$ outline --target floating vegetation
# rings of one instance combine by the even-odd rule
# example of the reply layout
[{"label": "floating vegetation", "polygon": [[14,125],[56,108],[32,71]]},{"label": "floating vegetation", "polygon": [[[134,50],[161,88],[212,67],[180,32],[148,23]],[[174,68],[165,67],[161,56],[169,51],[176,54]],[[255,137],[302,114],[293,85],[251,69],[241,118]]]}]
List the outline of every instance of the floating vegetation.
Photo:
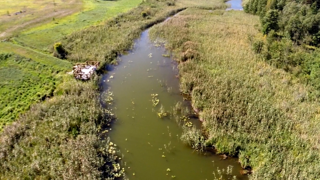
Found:
[{"label": "floating vegetation", "polygon": [[113,97],[113,92],[112,92],[109,90],[105,91],[102,95],[102,99],[104,99],[105,103],[112,104],[110,103],[114,100]]},{"label": "floating vegetation", "polygon": [[152,103],[155,108],[159,103],[160,101],[158,98],[158,94],[151,94],[152,99]]},{"label": "floating vegetation", "polygon": [[168,54],[162,54],[163,57],[168,57],[168,58],[172,55]]},{"label": "floating vegetation", "polygon": [[187,127],[191,128],[193,125],[193,123],[189,121],[188,123],[187,121],[184,125]]},{"label": "floating vegetation", "polygon": [[117,164],[112,164],[114,169],[113,168],[114,172],[113,173],[114,177],[118,178],[124,175],[124,171],[125,171],[123,167],[122,170],[119,163],[115,163]]},{"label": "floating vegetation", "polygon": [[156,114],[161,118],[163,118],[168,116],[168,114],[165,110],[162,104],[161,106],[158,113]]},{"label": "floating vegetation", "polygon": [[101,133],[104,134],[110,132],[107,130],[105,130]]},{"label": "floating vegetation", "polygon": [[148,55],[150,59],[151,57],[152,59],[152,53],[151,53]]},{"label": "floating vegetation", "polygon": [[190,118],[186,116],[182,116],[181,119],[183,122],[187,122],[186,121],[190,120]]}]

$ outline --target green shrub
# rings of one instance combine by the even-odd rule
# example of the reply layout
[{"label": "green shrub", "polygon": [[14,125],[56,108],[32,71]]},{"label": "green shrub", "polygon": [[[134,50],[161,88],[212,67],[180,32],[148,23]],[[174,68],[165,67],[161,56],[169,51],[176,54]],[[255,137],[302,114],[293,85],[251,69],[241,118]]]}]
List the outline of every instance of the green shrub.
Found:
[{"label": "green shrub", "polygon": [[63,59],[65,59],[67,54],[68,54],[67,52],[63,47],[61,43],[62,42],[58,42],[54,44],[54,51],[53,55],[58,58]]}]

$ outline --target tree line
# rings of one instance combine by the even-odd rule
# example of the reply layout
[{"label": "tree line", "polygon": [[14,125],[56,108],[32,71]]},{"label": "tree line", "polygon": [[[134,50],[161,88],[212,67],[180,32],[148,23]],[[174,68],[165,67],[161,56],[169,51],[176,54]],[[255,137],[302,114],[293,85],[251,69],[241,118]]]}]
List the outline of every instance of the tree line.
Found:
[{"label": "tree line", "polygon": [[312,86],[316,89],[310,93],[316,96],[314,97],[320,97],[320,16],[320,0],[249,0],[244,7],[245,12],[257,15],[259,15],[261,24],[260,29],[263,36],[259,37],[250,37],[255,52],[262,56],[263,59],[269,63],[290,73],[297,77],[304,83]]},{"label": "tree line", "polygon": [[251,0],[244,7],[245,11],[254,14],[261,16],[262,30],[263,34],[268,34],[272,31],[278,32],[279,35],[284,36],[289,38],[293,41],[298,44],[305,44],[320,47],[320,11],[319,13],[320,5],[320,1],[316,0]]}]

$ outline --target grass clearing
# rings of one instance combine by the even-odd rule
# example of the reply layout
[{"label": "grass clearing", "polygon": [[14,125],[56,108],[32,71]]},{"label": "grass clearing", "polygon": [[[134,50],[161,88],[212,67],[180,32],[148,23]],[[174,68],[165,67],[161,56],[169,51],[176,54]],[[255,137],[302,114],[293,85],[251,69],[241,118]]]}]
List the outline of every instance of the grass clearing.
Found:
[{"label": "grass clearing", "polygon": [[15,44],[3,42],[1,42],[0,45],[0,53],[14,53],[24,57],[32,59],[32,60],[42,64],[45,65],[50,66],[53,70],[56,69],[62,70],[65,71],[70,70],[72,67],[71,63],[65,60],[62,60],[51,56],[32,49]]},{"label": "grass clearing", "polygon": [[25,30],[16,37],[15,36],[14,41],[24,46],[32,47],[33,48],[44,51],[50,51],[51,46],[56,42],[71,34],[72,33],[88,27],[94,25],[98,25],[106,20],[116,16],[129,10],[137,6],[142,0],[129,0],[109,1],[105,1],[85,0],[83,9],[79,12],[67,17],[60,18],[56,18],[45,24]]},{"label": "grass clearing", "polygon": [[52,1],[46,0],[41,1],[37,0],[24,0],[22,1],[5,1],[1,2],[0,13],[0,38],[4,39],[13,35],[15,35],[23,29],[31,27],[51,21],[55,18],[60,18],[65,16],[70,15],[81,10],[83,3],[81,0],[56,0]]},{"label": "grass clearing", "polygon": [[[28,110],[32,104],[53,96],[53,93],[57,85],[62,82],[62,80],[59,74],[65,73],[67,69],[72,67],[70,63],[62,60],[51,57],[46,57],[46,55],[38,54],[31,51],[27,52],[22,48],[26,52],[18,52],[22,55],[15,54],[11,51],[3,51],[6,49],[1,49],[0,54],[0,94],[1,98],[0,103],[0,132],[5,125],[10,123],[17,119],[20,114]],[[24,54],[28,54],[28,56],[23,56]],[[17,47],[15,50],[19,50]]]},{"label": "grass clearing", "polygon": [[53,97],[53,92],[58,84],[62,82],[60,74],[64,73],[72,68],[72,64],[67,61],[62,60],[28,49],[8,43],[0,43],[0,57],[1,61],[0,66],[0,96],[2,97],[0,101],[0,131],[2,127],[14,121],[22,113],[28,110],[32,104],[40,101],[38,100],[43,100],[47,97]]},{"label": "grass clearing", "polygon": [[[316,179],[320,176],[319,135],[319,102],[308,93],[315,90],[311,87],[307,86],[289,73],[272,67],[262,60],[253,52],[250,37],[258,35],[259,17],[250,15],[240,11],[226,11],[220,10],[210,11],[197,8],[191,8],[169,20],[164,24],[155,26],[150,32],[155,40],[158,37],[167,40],[166,47],[174,52],[176,60],[180,61],[181,92],[192,95],[192,103],[194,108],[200,111],[200,119],[202,119],[206,138],[206,145],[213,145],[221,153],[225,153],[231,156],[238,156],[244,168],[253,168],[253,173],[249,179]],[[185,138],[191,137],[188,133]]]}]

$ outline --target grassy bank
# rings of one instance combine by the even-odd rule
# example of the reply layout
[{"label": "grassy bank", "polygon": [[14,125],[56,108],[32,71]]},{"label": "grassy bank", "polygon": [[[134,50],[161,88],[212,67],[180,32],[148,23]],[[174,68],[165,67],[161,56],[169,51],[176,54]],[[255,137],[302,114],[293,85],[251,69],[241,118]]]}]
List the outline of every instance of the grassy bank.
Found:
[{"label": "grassy bank", "polygon": [[[81,82],[62,74],[61,83],[55,86],[54,92],[50,91],[53,97],[41,103],[34,105],[14,122],[4,128],[0,135],[0,179],[10,178],[29,179],[48,179],[52,178],[65,179],[113,179],[124,174],[117,161],[117,153],[115,148],[104,135],[104,131],[100,131],[107,128],[113,118],[109,112],[100,106],[97,84],[97,79],[87,82]],[[78,32],[66,37],[62,42],[68,53],[67,59],[73,62],[89,60],[99,60],[105,63],[110,63],[118,53],[129,49],[133,43],[134,38],[138,37],[143,30],[180,9],[180,6],[176,6],[170,1],[159,2],[155,1],[147,1],[136,9],[98,26]],[[50,72],[56,79],[58,71],[65,72],[72,64],[67,62],[62,70],[52,71],[54,67],[65,61],[60,60],[55,63],[57,59],[25,47],[8,43],[1,43],[4,52],[10,55],[2,55],[6,66],[4,69],[8,70],[11,65],[13,69],[11,74],[28,70],[26,77],[33,77],[33,75],[43,76],[43,82],[36,78],[30,80],[41,84],[51,78]],[[10,86],[17,88],[20,84],[16,81],[17,76],[10,77],[4,76],[11,82]],[[35,83],[27,88],[38,87]],[[114,37],[111,42],[108,36]],[[94,56],[103,58],[92,58],[94,52]],[[21,62],[15,59],[21,57]],[[80,47],[74,44],[81,43]],[[47,68],[49,64],[53,68]],[[49,73],[47,78],[45,72]],[[93,39],[93,34],[97,34]],[[90,38],[90,43],[86,40]]]},{"label": "grassy bank", "polygon": [[[192,95],[192,104],[200,113],[206,138],[206,145],[213,145],[219,153],[224,153],[231,156],[238,156],[244,168],[253,168],[253,174],[249,177],[253,179],[316,179],[320,176],[319,165],[319,123],[318,108],[319,102],[308,93],[314,91],[311,87],[301,83],[298,79],[285,71],[274,68],[263,61],[253,52],[250,38],[258,34],[259,20],[257,16],[248,15],[242,12],[218,10],[210,11],[197,8],[187,10],[163,24],[155,26],[150,32],[154,38],[159,37],[167,40],[166,47],[174,52],[176,58],[179,62],[181,86],[181,92]],[[184,137],[187,139],[193,136],[187,133]]]},{"label": "grassy bank", "polygon": [[169,16],[174,14],[184,8],[181,6],[176,6],[174,2],[168,1],[160,1],[148,0],[150,1],[145,1],[138,7],[127,13],[120,15],[113,19],[109,20],[103,24],[79,31],[72,34],[63,39],[62,44],[68,53],[67,59],[73,62],[92,60],[108,63],[116,59],[118,55],[122,54],[132,47],[134,40],[139,37],[142,31],[151,26],[166,19]]},{"label": "grassy bank", "polygon": [[101,179],[108,178],[113,179],[118,176],[122,175],[123,172],[118,165],[116,153],[115,149],[108,139],[101,138],[101,129],[106,128],[112,119],[109,112],[99,105],[99,95],[94,81],[84,83],[77,81],[72,78],[59,86],[56,92],[64,95],[56,96],[48,100],[43,103],[32,106],[31,110],[27,112],[11,125],[7,126],[1,134],[0,139],[0,179]]}]

